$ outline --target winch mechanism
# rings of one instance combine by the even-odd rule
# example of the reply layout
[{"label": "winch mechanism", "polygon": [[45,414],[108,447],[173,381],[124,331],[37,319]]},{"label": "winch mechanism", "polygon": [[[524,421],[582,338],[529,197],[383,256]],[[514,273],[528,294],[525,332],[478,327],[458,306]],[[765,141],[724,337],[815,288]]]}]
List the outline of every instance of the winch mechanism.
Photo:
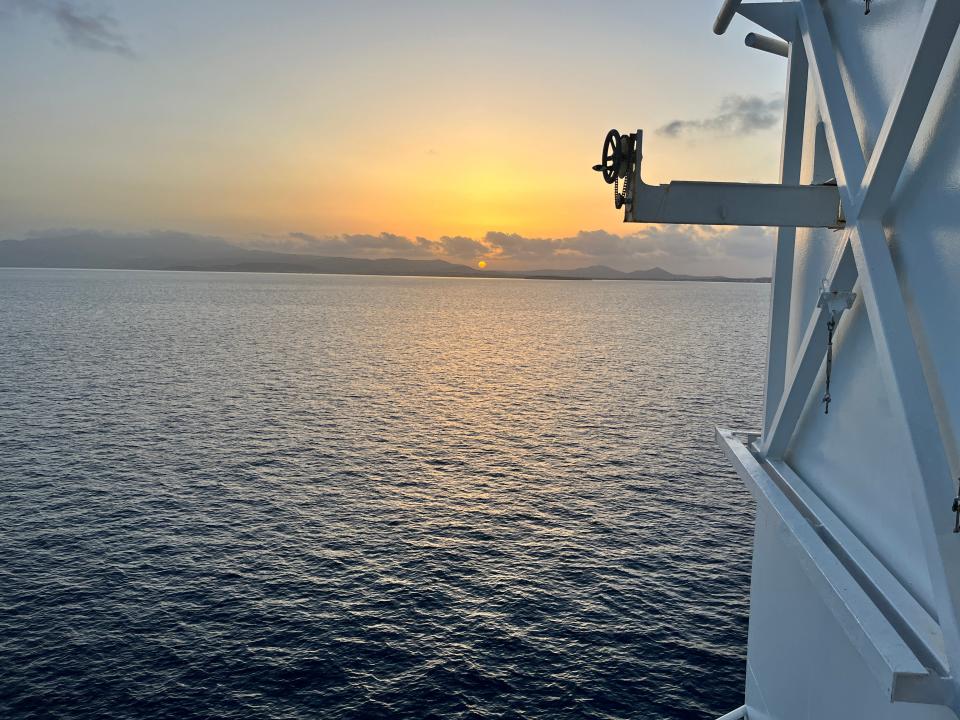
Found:
[{"label": "winch mechanism", "polygon": [[614,202],[617,209],[625,209],[625,222],[674,224],[817,227],[838,228],[844,225],[837,185],[794,185],[720,182],[676,181],[659,185],[649,185],[643,182],[641,173],[643,132],[624,134],[613,128],[607,133],[603,143],[601,162],[592,168],[601,174],[606,184],[614,184]]},{"label": "winch mechanism", "polygon": [[[601,163],[593,166],[593,170],[601,173],[605,183],[614,185],[614,202],[617,209],[632,204],[632,179],[634,172],[634,163],[636,140],[635,134],[621,134],[617,129],[611,129],[607,134],[603,144]],[[620,191],[620,180],[623,180],[623,192]]]}]

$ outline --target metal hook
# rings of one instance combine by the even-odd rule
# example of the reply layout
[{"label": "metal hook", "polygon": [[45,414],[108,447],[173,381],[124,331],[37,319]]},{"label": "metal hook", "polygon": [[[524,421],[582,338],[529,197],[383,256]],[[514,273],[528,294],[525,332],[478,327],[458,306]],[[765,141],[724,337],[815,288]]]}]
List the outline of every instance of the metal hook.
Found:
[{"label": "metal hook", "polygon": [[[956,515],[955,522],[954,533],[960,533],[960,488],[958,488],[958,495],[954,498],[952,506],[953,511]],[[960,478],[958,478],[958,484],[960,484]]]}]

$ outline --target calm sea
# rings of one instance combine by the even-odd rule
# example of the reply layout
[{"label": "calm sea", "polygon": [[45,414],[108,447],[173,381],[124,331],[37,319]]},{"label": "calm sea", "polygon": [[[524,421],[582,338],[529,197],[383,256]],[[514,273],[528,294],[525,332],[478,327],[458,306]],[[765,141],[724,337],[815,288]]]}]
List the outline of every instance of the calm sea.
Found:
[{"label": "calm sea", "polygon": [[1,270],[0,275],[0,718],[712,718],[742,703],[753,503],[713,442],[713,424],[758,427],[769,286],[741,284],[536,281],[105,271]]}]

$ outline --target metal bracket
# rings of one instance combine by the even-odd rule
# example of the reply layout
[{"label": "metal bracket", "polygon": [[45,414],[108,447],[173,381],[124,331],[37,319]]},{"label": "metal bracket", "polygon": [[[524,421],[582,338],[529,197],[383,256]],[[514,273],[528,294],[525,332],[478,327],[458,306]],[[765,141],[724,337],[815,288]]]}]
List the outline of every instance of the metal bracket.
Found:
[{"label": "metal bracket", "polygon": [[648,185],[643,182],[641,172],[643,131],[638,129],[634,146],[632,203],[626,206],[624,221],[628,222],[678,224],[839,228],[843,225],[838,187],[829,185],[795,185],[676,181],[658,186]]},{"label": "metal bracket", "polygon": [[845,291],[836,291],[823,288],[816,307],[826,309],[834,321],[838,321],[844,311],[851,308],[856,298],[856,293]]}]

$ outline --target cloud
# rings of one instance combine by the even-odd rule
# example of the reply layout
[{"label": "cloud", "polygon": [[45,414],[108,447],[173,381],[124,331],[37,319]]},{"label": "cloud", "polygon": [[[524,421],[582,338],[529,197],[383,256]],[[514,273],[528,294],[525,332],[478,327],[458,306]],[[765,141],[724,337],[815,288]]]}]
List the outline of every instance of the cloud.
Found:
[{"label": "cloud", "polygon": [[438,255],[440,248],[437,242],[420,237],[410,238],[390,233],[370,234],[348,234],[329,236],[318,236],[301,232],[293,232],[281,238],[266,238],[259,245],[281,250],[337,256],[379,258],[397,257],[422,258]]},{"label": "cloud", "polygon": [[6,0],[9,7],[23,14],[33,14],[55,22],[65,40],[76,47],[93,51],[110,53],[127,58],[134,58],[135,54],[129,42],[120,29],[118,21],[105,10],[96,11],[84,9],[77,4],[68,0]]},{"label": "cloud", "polygon": [[773,231],[765,228],[735,228],[643,225],[634,232],[622,235],[600,230],[581,231],[566,237],[531,237],[492,230],[479,239],[461,236],[442,236],[434,240],[386,233],[319,236],[298,232],[282,236],[262,237],[246,244],[252,247],[289,252],[368,258],[441,259],[473,265],[483,258],[495,269],[524,270],[566,269],[601,264],[628,271],[660,266],[679,273],[706,274],[768,275],[773,246]]},{"label": "cloud", "polygon": [[366,258],[394,258],[399,257],[417,259],[436,257],[461,262],[471,262],[487,257],[491,248],[481,241],[463,236],[442,236],[434,241],[420,236],[411,238],[390,233],[370,234],[350,234],[319,236],[301,232],[292,232],[284,236],[265,236],[247,244],[255,247],[280,251]]},{"label": "cloud", "polygon": [[718,112],[715,116],[703,119],[683,120],[675,120],[657,130],[658,134],[671,137],[700,133],[741,136],[774,127],[780,122],[783,105],[782,98],[766,99],[756,96],[728,96],[722,101]]},{"label": "cloud", "polygon": [[567,267],[595,263],[611,264],[618,268],[631,270],[666,264],[676,268],[694,261],[710,262],[737,258],[767,261],[771,255],[771,231],[757,228],[721,228],[690,226],[670,226],[646,225],[632,234],[618,235],[601,230],[581,231],[574,236],[558,238],[528,238],[515,234],[492,232],[486,234],[483,241],[491,248],[491,255],[501,261],[528,265],[530,261]]},{"label": "cloud", "polygon": [[460,236],[442,236],[439,241],[443,254],[453,259],[468,260],[485,257],[489,252],[489,247],[483,243],[472,238]]}]

